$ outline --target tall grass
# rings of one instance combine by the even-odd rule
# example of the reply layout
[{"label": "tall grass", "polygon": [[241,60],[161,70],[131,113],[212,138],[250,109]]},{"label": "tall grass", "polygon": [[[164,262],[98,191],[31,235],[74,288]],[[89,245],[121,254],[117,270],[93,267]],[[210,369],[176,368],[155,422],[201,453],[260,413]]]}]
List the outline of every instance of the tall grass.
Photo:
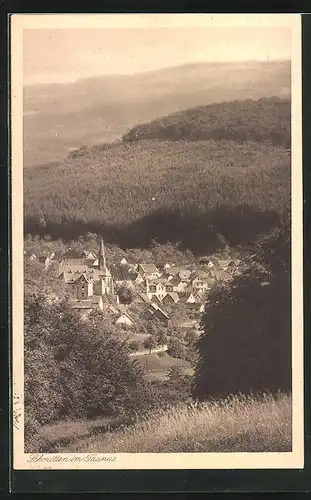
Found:
[{"label": "tall grass", "polygon": [[167,411],[160,411],[147,416],[133,426],[103,435],[89,436],[75,442],[58,451],[67,452],[138,453],[201,452],[291,452],[291,397],[287,395],[280,395],[277,399],[267,394],[256,398],[243,396],[230,398],[220,401],[206,403],[199,405],[180,405]]}]

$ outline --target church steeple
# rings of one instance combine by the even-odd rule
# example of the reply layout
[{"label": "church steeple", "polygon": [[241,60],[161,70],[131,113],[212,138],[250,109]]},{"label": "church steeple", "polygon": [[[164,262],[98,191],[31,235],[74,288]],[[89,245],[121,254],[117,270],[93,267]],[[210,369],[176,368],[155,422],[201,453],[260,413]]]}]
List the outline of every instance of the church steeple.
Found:
[{"label": "church steeple", "polygon": [[101,271],[105,271],[106,269],[106,264],[105,249],[102,237],[101,236],[99,250],[98,262],[99,268]]}]

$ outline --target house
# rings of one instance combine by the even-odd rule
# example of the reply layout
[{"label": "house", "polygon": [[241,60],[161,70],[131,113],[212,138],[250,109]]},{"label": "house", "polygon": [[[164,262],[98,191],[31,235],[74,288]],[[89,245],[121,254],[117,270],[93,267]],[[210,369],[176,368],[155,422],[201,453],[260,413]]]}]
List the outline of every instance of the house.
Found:
[{"label": "house", "polygon": [[103,305],[103,311],[113,323],[118,326],[126,327],[130,327],[134,326],[134,321],[132,315],[128,311],[128,307],[120,305],[114,305],[106,301]]},{"label": "house", "polygon": [[[87,310],[91,303],[92,308],[96,307],[103,308],[103,302],[102,297],[110,296],[118,304],[118,298],[114,292],[114,283],[110,271],[106,265],[105,250],[102,238],[99,247],[99,251],[97,259],[98,263],[97,267],[85,265],[86,256],[83,252],[79,253],[68,252],[63,260],[63,266],[60,270],[60,274],[65,282],[71,298],[81,302],[75,304],[75,308]],[[93,262],[93,255],[91,255],[90,261]],[[68,257],[74,257],[72,260]],[[80,263],[84,260],[84,264]]]},{"label": "house", "polygon": [[137,267],[137,271],[143,278],[154,279],[158,278],[162,275],[161,274],[158,268],[152,263],[147,264],[143,263],[140,263]]},{"label": "house", "polygon": [[81,313],[86,314],[88,314],[92,311],[93,307],[93,301],[91,300],[72,300],[74,301],[70,301],[70,306],[71,304],[72,309],[76,310]]},{"label": "house", "polygon": [[36,259],[36,255],[34,254],[32,254],[29,259],[31,261],[37,260]]},{"label": "house", "polygon": [[179,297],[178,293],[174,292],[169,292],[171,293],[167,293],[163,299],[162,302],[165,306],[170,306],[176,304],[178,301],[179,303]]},{"label": "house", "polygon": [[150,302],[150,300],[146,293],[138,293],[134,298],[133,302],[138,303],[146,304]]},{"label": "house", "polygon": [[123,257],[120,262],[121,265],[126,265],[127,263],[127,262],[126,258]]},{"label": "house", "polygon": [[[94,283],[94,287],[93,294],[96,295],[112,294],[114,291],[113,280],[110,271],[107,266],[106,261],[104,244],[101,238],[99,247],[99,251],[97,259],[98,264],[97,266],[91,265],[91,267],[85,262],[89,259],[69,259],[68,257],[68,252],[65,256],[66,258],[62,261],[64,266],[65,261],[65,266],[60,270],[63,272],[79,273]],[[80,255],[74,253],[73,256],[76,257]],[[69,253],[70,257],[73,253]]]},{"label": "house", "polygon": [[87,260],[91,260],[95,261],[97,257],[93,252],[90,252],[85,250],[84,252],[83,250],[83,253],[85,257]]},{"label": "house", "polygon": [[182,303],[186,304],[197,303],[197,300],[194,293],[189,289],[188,290],[180,293],[179,296],[179,302]]},{"label": "house", "polygon": [[206,291],[198,290],[195,293],[195,297],[198,301],[205,302],[206,300],[207,293]]},{"label": "house", "polygon": [[68,272],[64,276],[65,282],[66,282],[69,293],[71,297],[80,300],[86,299],[93,296],[93,282],[92,278],[83,273],[82,274],[78,273],[77,274]]},{"label": "house", "polygon": [[169,317],[167,313],[163,311],[164,310],[159,307],[154,311],[152,319],[156,319],[160,321],[166,325],[167,326],[169,322]]},{"label": "house", "polygon": [[173,292],[173,286],[166,278],[164,279],[159,278],[150,281],[146,278],[146,292],[147,296],[151,299],[155,296],[161,301],[167,293],[172,292]]},{"label": "house", "polygon": [[103,304],[103,310],[105,314],[112,319],[116,318],[118,316],[119,312],[119,310],[116,305],[114,305],[106,301]]},{"label": "house", "polygon": [[168,325],[169,319],[169,317],[165,311],[158,306],[156,304],[152,303],[145,309],[141,315],[142,318],[146,320],[150,320],[157,319],[161,321],[165,324]]},{"label": "house", "polygon": [[168,279],[170,283],[173,287],[173,292],[175,292],[179,293],[179,292],[184,290],[188,285],[188,281],[184,280],[183,280],[178,276],[174,277],[171,278],[173,279]]},{"label": "house", "polygon": [[192,273],[190,280],[191,286],[192,288],[195,292],[200,291],[207,291],[209,288],[209,284],[211,281],[211,270],[210,273],[202,272],[198,272]]},{"label": "house", "polygon": [[136,287],[144,282],[144,279],[141,274],[140,274],[133,269],[132,270],[132,276],[131,280]]},{"label": "house", "polygon": [[87,260],[84,252],[82,251],[78,251],[70,249],[63,255],[61,262],[61,265],[65,266],[68,265],[85,265],[86,263],[85,261]]},{"label": "house", "polygon": [[91,311],[98,308],[98,309],[103,310],[103,302],[101,297],[92,297],[87,300],[83,300],[75,299],[70,301],[70,303],[71,307],[85,317],[89,315]]},{"label": "house", "polygon": [[166,274],[169,280],[173,279],[174,277],[178,277],[183,281],[188,281],[191,274],[191,270],[180,267],[174,266],[172,267],[171,267],[166,270]]},{"label": "house", "polygon": [[128,327],[132,327],[134,326],[134,322],[130,315],[126,312],[122,312],[117,318],[114,323],[119,326]]},{"label": "house", "polygon": [[151,300],[151,303],[159,307],[161,307],[162,303],[162,299],[161,301],[156,295],[154,295]]}]

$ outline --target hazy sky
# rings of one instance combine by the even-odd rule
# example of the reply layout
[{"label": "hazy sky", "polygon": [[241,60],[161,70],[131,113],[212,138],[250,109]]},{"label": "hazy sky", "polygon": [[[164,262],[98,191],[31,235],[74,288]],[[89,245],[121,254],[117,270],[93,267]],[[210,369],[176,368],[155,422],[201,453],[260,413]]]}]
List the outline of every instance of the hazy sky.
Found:
[{"label": "hazy sky", "polygon": [[24,84],[46,82],[69,82],[79,78],[103,74],[129,74],[154,70],[163,67],[176,66],[191,62],[249,60],[290,59],[290,29],[285,27],[253,27],[230,27],[186,28],[120,29],[40,29],[24,31]]}]

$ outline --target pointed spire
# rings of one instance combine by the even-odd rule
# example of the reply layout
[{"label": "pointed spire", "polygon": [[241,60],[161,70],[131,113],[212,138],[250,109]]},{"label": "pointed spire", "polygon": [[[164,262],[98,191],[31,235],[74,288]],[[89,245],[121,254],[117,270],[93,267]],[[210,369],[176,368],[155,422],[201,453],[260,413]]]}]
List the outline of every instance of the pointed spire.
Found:
[{"label": "pointed spire", "polygon": [[100,241],[99,254],[98,262],[99,264],[99,268],[104,270],[105,268],[106,270],[106,264],[105,249],[102,237],[101,237]]}]

